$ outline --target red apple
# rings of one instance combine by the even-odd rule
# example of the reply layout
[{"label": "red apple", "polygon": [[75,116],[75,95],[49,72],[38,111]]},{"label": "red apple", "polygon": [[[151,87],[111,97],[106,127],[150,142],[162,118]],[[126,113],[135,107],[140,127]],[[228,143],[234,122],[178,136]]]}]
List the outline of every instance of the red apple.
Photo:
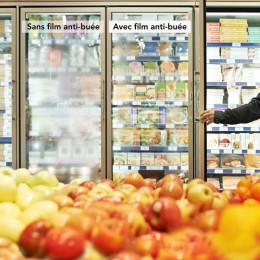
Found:
[{"label": "red apple", "polygon": [[183,194],[183,189],[182,185],[178,184],[180,183],[174,180],[171,180],[166,182],[161,186],[161,189],[159,193],[159,197],[166,196],[168,196],[176,200],[181,199]]},{"label": "red apple", "polygon": [[205,182],[205,184],[209,186],[213,192],[219,192],[219,189],[211,182],[207,182],[209,181]]},{"label": "red apple", "polygon": [[182,219],[181,212],[175,200],[169,197],[160,197],[158,200],[154,201],[150,208],[150,212],[148,218],[148,220],[151,226],[155,229],[161,231],[165,231],[174,229],[179,228],[182,224]]},{"label": "red apple", "polygon": [[145,178],[144,181],[144,185],[149,187],[153,189],[155,188],[155,181],[151,178]]},{"label": "red apple", "polygon": [[101,183],[105,183],[109,185],[110,187],[114,189],[116,186],[116,185],[112,180],[108,179],[103,179],[99,182]]},{"label": "red apple", "polygon": [[66,227],[57,227],[50,229],[46,236],[46,239],[44,249],[45,252],[47,257],[53,259],[72,260],[77,258],[83,254],[85,247],[85,237],[83,233],[79,230],[69,227],[64,226]]},{"label": "red apple", "polygon": [[233,190],[223,190],[222,193],[223,194],[227,197],[229,203],[233,204],[240,203],[238,204],[242,203],[242,201],[239,195]]},{"label": "red apple", "polygon": [[211,205],[212,209],[214,209],[220,211],[227,207],[228,203],[228,197],[223,194],[219,192],[214,192],[213,202],[212,203],[212,207]]},{"label": "red apple", "polygon": [[120,252],[111,256],[110,256],[108,260],[142,260],[141,256],[136,253],[131,251],[124,250]]},{"label": "red apple", "polygon": [[84,194],[88,194],[89,190],[89,189],[83,186],[74,186],[70,187],[70,192],[69,190],[68,196],[74,200],[80,195]]},{"label": "red apple", "polygon": [[83,181],[82,184],[81,182],[79,186],[82,186],[88,188],[90,191],[96,184],[96,183],[92,181]]},{"label": "red apple", "polygon": [[205,184],[198,184],[194,185],[187,190],[187,198],[189,202],[194,203],[194,204],[199,206],[200,210],[207,210],[211,208],[214,196],[212,191],[210,187],[209,187]]},{"label": "red apple", "polygon": [[44,249],[45,242],[46,238],[46,235],[51,228],[53,227],[51,223],[52,222],[50,222],[46,220],[37,220],[28,225],[23,231],[19,239],[18,244],[25,256],[30,257],[41,257],[45,256]]},{"label": "red apple", "polygon": [[130,173],[126,175],[125,179],[123,181],[124,184],[130,184],[136,187],[137,188],[139,188],[145,185],[144,179],[142,175],[136,172],[132,173]]},{"label": "red apple", "polygon": [[172,180],[176,181],[181,185],[183,185],[183,181],[182,180],[178,175],[174,174],[168,174],[166,175],[156,183],[156,188],[162,187],[164,183]]}]

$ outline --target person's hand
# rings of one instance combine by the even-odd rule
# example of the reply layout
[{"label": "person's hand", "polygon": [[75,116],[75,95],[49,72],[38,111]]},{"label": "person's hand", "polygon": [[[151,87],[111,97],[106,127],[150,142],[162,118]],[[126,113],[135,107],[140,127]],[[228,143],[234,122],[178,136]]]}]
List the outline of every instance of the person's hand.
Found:
[{"label": "person's hand", "polygon": [[202,123],[206,123],[208,125],[214,122],[214,110],[210,109],[208,110],[203,111],[200,115],[200,122]]}]

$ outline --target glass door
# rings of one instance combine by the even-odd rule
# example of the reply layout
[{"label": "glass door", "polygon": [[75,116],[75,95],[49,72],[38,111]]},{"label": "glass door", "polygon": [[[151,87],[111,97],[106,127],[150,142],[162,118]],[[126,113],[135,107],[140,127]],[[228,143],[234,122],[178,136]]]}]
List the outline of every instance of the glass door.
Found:
[{"label": "glass door", "polygon": [[[110,62],[108,74],[109,76],[108,87],[111,93],[108,97],[108,123],[108,168],[112,172],[114,180],[127,172],[139,172],[146,177],[158,179],[169,173],[184,174],[192,176],[193,172],[193,127],[192,120],[193,108],[189,98],[192,92],[192,32],[191,28],[192,8],[173,8],[143,8],[141,13],[138,8],[128,8],[127,13],[125,9],[115,8],[110,8],[108,12],[109,25],[108,58]],[[185,25],[186,21],[190,26],[189,31],[175,32],[171,30],[165,30],[165,25],[169,27],[176,23]]]},{"label": "glass door", "polygon": [[9,166],[15,168],[17,167],[17,151],[16,147],[17,143],[16,108],[16,67],[16,48],[15,50],[16,42],[16,38],[15,29],[16,23],[15,14],[15,10],[6,8],[4,9],[0,9],[0,166]]},{"label": "glass door", "polygon": [[104,97],[104,35],[103,30],[104,12],[103,8],[45,8],[44,12],[38,8],[24,9],[22,11],[22,52],[25,56],[21,57],[22,77],[22,97],[21,106],[23,123],[22,130],[22,162],[32,173],[41,169],[45,169],[55,173],[60,180],[66,182],[74,178],[82,178],[92,180],[97,180],[105,176],[104,135],[105,106]]}]

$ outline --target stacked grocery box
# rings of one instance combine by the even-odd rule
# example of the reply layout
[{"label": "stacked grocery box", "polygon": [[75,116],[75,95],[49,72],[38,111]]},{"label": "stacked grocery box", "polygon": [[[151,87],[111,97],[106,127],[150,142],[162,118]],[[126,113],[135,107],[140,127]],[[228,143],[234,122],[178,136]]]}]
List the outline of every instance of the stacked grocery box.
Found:
[{"label": "stacked grocery box", "polygon": [[260,41],[260,27],[248,27],[248,42],[250,42],[259,43]]},{"label": "stacked grocery box", "polygon": [[208,22],[206,25],[207,38],[207,42],[220,42],[220,24],[217,22]]},{"label": "stacked grocery box", "polygon": [[219,64],[207,64],[207,81],[210,82],[222,82],[223,76],[222,78],[222,74],[221,65]]},{"label": "stacked grocery box", "polygon": [[224,89],[207,89],[207,102],[208,106],[210,104],[223,104],[224,93]]},{"label": "stacked grocery box", "polygon": [[248,25],[247,23],[247,19],[231,19],[221,18],[220,21],[220,42],[231,42],[235,43],[246,42],[248,41],[248,36],[247,29]]}]

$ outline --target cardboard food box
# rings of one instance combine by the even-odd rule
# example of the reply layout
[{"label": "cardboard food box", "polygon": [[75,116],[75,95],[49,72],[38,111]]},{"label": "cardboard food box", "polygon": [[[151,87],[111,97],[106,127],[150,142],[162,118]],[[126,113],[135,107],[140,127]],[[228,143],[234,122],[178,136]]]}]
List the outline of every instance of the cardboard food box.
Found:
[{"label": "cardboard food box", "polygon": [[222,154],[221,157],[221,162],[222,168],[237,169],[241,169],[245,168],[244,157],[243,155],[233,154]]},{"label": "cardboard food box", "polygon": [[127,164],[131,166],[139,166],[141,163],[141,157],[140,153],[128,153],[128,162]]},{"label": "cardboard food box", "polygon": [[154,153],[142,153],[141,156],[141,165],[144,166],[153,166],[154,164]]},{"label": "cardboard food box", "polygon": [[189,158],[188,153],[181,153],[181,166],[188,166],[189,162]]},{"label": "cardboard food box", "polygon": [[181,160],[180,153],[168,153],[167,156],[168,165],[171,166],[180,166],[181,164]]},{"label": "cardboard food box", "polygon": [[155,153],[154,156],[155,162],[153,163],[157,166],[166,166],[168,165],[167,154],[168,153]]},{"label": "cardboard food box", "polygon": [[119,84],[115,84],[113,88],[113,100],[116,101],[130,101],[134,100],[135,94],[135,86],[133,85]]},{"label": "cardboard food box", "polygon": [[114,155],[114,165],[127,165],[127,153],[119,153],[115,152]]},{"label": "cardboard food box", "polygon": [[185,147],[188,146],[189,139],[188,136],[188,128],[180,130],[178,129],[169,129],[168,132],[168,145],[173,146],[181,147]]},{"label": "cardboard food box", "polygon": [[132,129],[114,129],[113,132],[113,145],[118,146],[132,146],[134,142],[134,130]]},{"label": "cardboard food box", "polygon": [[218,168],[219,167],[220,159],[219,161],[219,156],[214,154],[207,154],[207,168],[210,169]]},{"label": "cardboard food box", "polygon": [[245,154],[244,156],[245,160],[245,164],[246,168],[253,168],[260,169],[260,154]]},{"label": "cardboard food box", "polygon": [[156,87],[156,99],[159,100],[166,100],[166,82],[157,82]]},{"label": "cardboard food box", "polygon": [[167,132],[166,130],[152,129],[141,129],[141,145],[148,146],[166,146],[167,140]]},{"label": "cardboard food box", "polygon": [[113,110],[113,124],[133,124],[137,123],[135,121],[136,108],[130,107],[114,107]]},{"label": "cardboard food box", "polygon": [[245,134],[243,133],[232,133],[231,136],[231,141],[232,149],[245,149]]},{"label": "cardboard food box", "polygon": [[162,107],[156,107],[154,108],[138,108],[137,113],[137,123],[140,124],[154,124],[165,123],[165,109]]}]

